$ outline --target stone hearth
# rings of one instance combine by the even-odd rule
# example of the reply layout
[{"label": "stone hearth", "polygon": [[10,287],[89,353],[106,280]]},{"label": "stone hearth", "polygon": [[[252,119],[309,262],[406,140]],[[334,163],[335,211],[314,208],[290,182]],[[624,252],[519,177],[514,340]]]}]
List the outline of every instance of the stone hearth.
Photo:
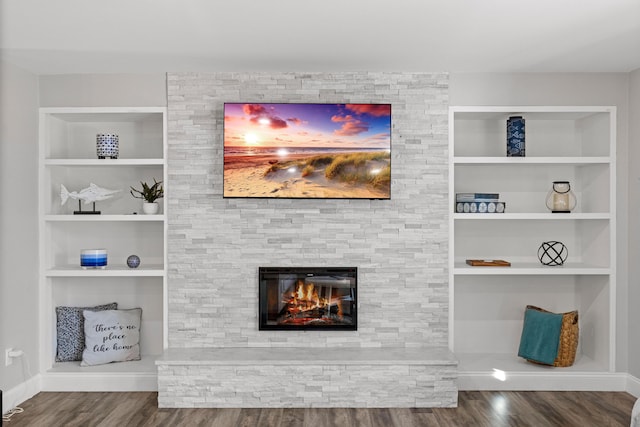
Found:
[{"label": "stone hearth", "polygon": [[447,348],[395,349],[259,348],[226,348],[222,349],[169,349],[158,362],[158,403],[160,407],[192,408],[197,407],[441,407],[455,407],[457,403],[457,362]]}]

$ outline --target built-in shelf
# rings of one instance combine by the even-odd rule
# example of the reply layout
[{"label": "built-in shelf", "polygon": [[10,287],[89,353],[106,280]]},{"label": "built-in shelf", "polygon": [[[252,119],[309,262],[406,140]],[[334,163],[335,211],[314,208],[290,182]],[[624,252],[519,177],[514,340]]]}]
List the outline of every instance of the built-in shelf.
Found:
[{"label": "built-in shelf", "polygon": [[[595,384],[605,390],[615,384],[616,292],[616,108],[606,106],[456,106],[449,108],[449,196],[451,201],[449,269],[450,297],[449,328],[450,347],[459,359],[459,389],[588,389]],[[581,329],[577,357],[574,365],[567,368],[551,368],[527,362],[517,356],[525,308],[529,303],[558,313],[578,309]],[[456,193],[496,193],[505,205],[505,213],[454,213]],[[568,180],[579,203],[572,213],[550,213],[545,203],[548,192],[556,180]],[[506,157],[506,121],[511,116],[522,116],[525,120],[526,157]],[[565,245],[568,257],[562,266],[546,266],[537,260],[542,242],[559,241]],[[465,259],[504,259],[512,264],[508,267],[474,267],[466,264]],[[502,380],[494,377],[494,369],[507,377]]]},{"label": "built-in shelf", "polygon": [[[167,221],[164,198],[159,200],[159,214],[147,215],[142,213],[142,201],[130,195],[130,188],[141,188],[141,182],[162,181],[166,191],[167,177],[167,116],[165,107],[109,107],[83,108],[40,108],[39,145],[39,199],[40,319],[40,339],[42,346],[39,370],[42,374],[42,390],[47,391],[157,391],[157,370],[155,364],[157,357],[168,345],[167,326],[168,318],[167,289]],[[89,307],[117,301],[118,309],[141,308],[140,346],[143,360],[84,367],[78,362],[55,363],[56,345],[56,306]],[[92,183],[115,191],[112,197],[95,203],[95,208],[101,214],[73,214],[76,210],[93,211],[94,206],[70,198],[61,204],[61,186],[72,192],[80,192]],[[97,159],[96,134],[111,133],[119,135],[119,159]],[[108,265],[103,269],[83,269],[79,266],[81,249],[104,248],[108,254]],[[134,269],[127,267],[126,260],[133,253],[141,257],[141,265]]]}]

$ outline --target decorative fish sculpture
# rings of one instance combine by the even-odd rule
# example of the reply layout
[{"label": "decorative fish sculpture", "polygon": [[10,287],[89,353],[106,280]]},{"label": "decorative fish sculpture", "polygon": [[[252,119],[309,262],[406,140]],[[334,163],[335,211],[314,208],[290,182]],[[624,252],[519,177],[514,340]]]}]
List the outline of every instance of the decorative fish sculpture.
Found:
[{"label": "decorative fish sculpture", "polygon": [[69,198],[76,200],[83,200],[85,204],[89,204],[98,201],[109,199],[116,193],[120,192],[122,190],[113,190],[102,188],[91,182],[88,188],[83,189],[78,192],[77,191],[69,192],[65,186],[61,184],[61,190],[60,194],[61,198],[61,205],[65,204]]}]

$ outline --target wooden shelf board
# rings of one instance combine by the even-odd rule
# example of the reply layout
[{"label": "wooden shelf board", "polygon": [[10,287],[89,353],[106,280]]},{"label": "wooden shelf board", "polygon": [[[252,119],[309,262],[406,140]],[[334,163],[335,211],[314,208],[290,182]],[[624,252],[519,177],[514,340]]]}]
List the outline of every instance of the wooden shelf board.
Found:
[{"label": "wooden shelf board", "polygon": [[606,156],[580,157],[503,157],[481,156],[454,156],[453,161],[454,165],[555,165],[574,165],[609,164],[612,162],[611,158]]},{"label": "wooden shelf board", "polygon": [[78,266],[63,266],[49,269],[44,273],[48,277],[114,277],[118,276],[129,277],[141,276],[146,277],[163,277],[165,274],[164,268],[160,265],[151,265],[147,266],[142,266],[134,269],[122,267],[114,267],[108,266],[104,269],[83,269]]},{"label": "wooden shelf board", "polygon": [[69,123],[90,123],[113,122],[133,123],[156,119],[160,120],[162,113],[166,112],[166,107],[44,107],[40,109],[41,115],[49,115]]},{"label": "wooden shelf board", "polygon": [[561,213],[539,212],[541,213],[529,212],[531,213],[453,213],[453,219],[458,220],[547,220],[610,220],[611,216],[610,213],[583,213],[579,212]]},{"label": "wooden shelf board", "polygon": [[48,158],[44,160],[44,166],[163,166],[165,161],[161,158],[146,158],[124,159],[99,159],[95,158],[89,159],[77,158],[79,159],[59,158]]},{"label": "wooden shelf board", "polygon": [[477,267],[468,265],[463,261],[455,263],[453,274],[456,275],[607,275],[611,274],[611,269],[607,267],[601,266],[586,265],[581,263],[566,263],[561,266],[545,266],[540,263],[530,262],[512,262],[510,267],[491,267],[481,266]]},{"label": "wooden shelf board", "polygon": [[613,110],[610,106],[451,106],[449,111],[455,113],[456,119],[469,120],[506,120],[509,116],[521,114],[526,116],[526,120],[580,120],[596,114],[609,113]]},{"label": "wooden shelf board", "polygon": [[522,358],[518,357],[516,348],[514,354],[494,353],[454,353],[459,362],[459,372],[486,372],[493,373],[495,369],[507,373],[522,372],[551,374],[555,373],[560,374],[584,372],[609,372],[606,368],[606,363],[600,363],[584,355],[578,354],[573,365],[569,367],[555,367],[540,365],[528,362]]},{"label": "wooden shelf board", "polygon": [[110,373],[127,373],[131,374],[142,373],[148,373],[157,374],[156,361],[159,355],[143,355],[140,361],[131,361],[105,364],[94,366],[80,366],[80,362],[55,362],[51,368],[47,370],[47,374],[65,374],[76,373],[85,374]]},{"label": "wooden shelf board", "polygon": [[149,215],[143,214],[110,214],[88,215],[58,214],[49,214],[44,216],[45,221],[50,222],[89,222],[112,221],[114,222],[139,221],[159,222],[167,220],[164,214]]}]

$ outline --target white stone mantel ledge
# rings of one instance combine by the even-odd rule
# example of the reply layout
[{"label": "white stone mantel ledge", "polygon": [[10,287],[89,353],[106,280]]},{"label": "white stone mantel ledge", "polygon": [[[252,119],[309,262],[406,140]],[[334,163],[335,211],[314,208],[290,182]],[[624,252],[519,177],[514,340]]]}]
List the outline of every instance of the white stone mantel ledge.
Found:
[{"label": "white stone mantel ledge", "polygon": [[236,348],[226,347],[224,348],[169,348],[156,361],[156,365],[227,365],[231,363],[235,365],[258,365],[262,364],[275,365],[335,364],[352,365],[368,364],[373,365],[410,365],[415,364],[431,366],[455,366],[459,363],[452,352],[445,347],[405,348],[340,348],[330,347],[306,348],[240,347]]}]

